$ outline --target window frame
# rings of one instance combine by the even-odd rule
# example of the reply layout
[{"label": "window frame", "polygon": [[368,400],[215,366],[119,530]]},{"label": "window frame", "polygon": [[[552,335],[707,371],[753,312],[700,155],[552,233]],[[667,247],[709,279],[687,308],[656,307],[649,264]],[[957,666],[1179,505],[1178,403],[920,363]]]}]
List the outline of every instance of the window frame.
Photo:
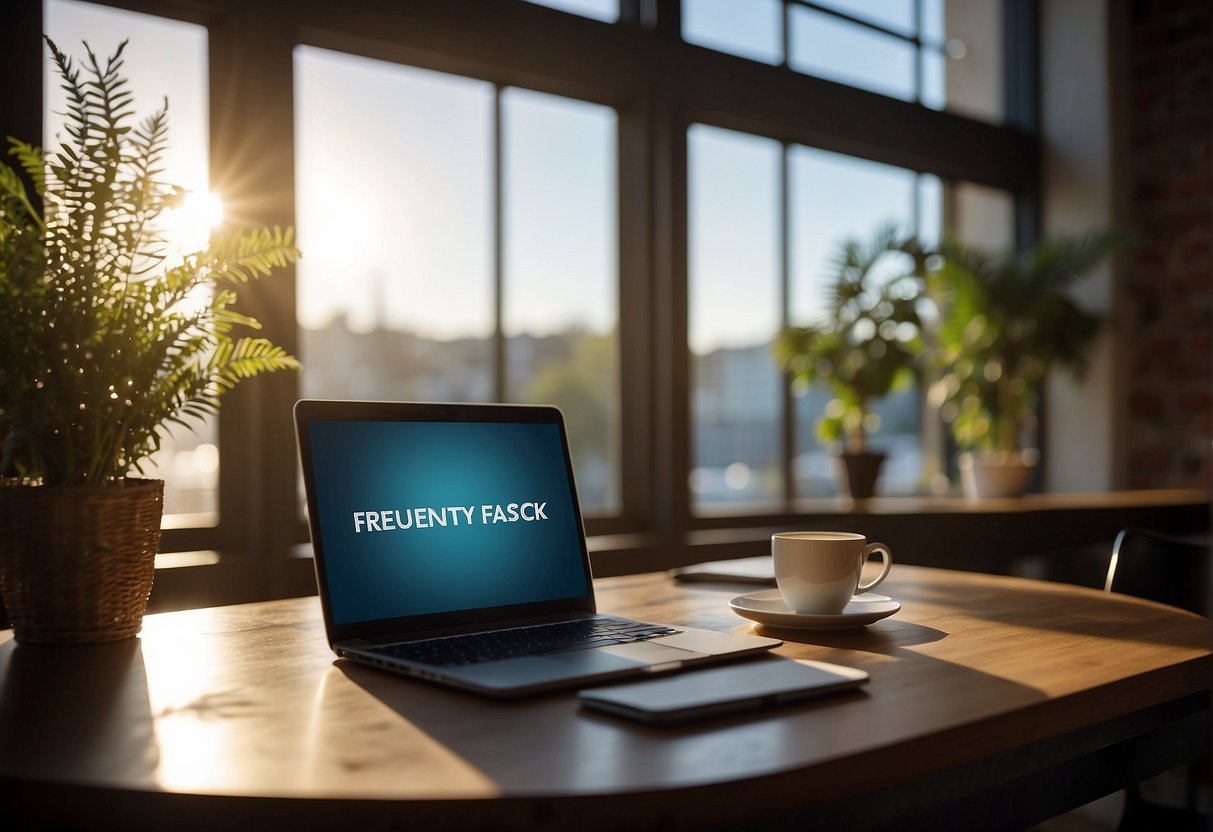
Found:
[{"label": "window frame", "polygon": [[[1005,0],[1008,124],[994,125],[683,42],[678,0],[621,0],[620,22],[609,24],[519,0],[421,0],[407,4],[354,0],[338,5],[314,0],[265,7],[236,0],[89,0],[101,4],[205,25],[209,34],[212,185],[247,206],[243,220],[262,225],[294,225],[293,50],[299,44],[331,49],[607,105],[618,113],[617,222],[619,241],[620,514],[586,520],[596,575],[662,568],[746,550],[773,528],[802,524],[808,513],[835,514],[834,504],[799,500],[773,513],[724,516],[695,514],[689,496],[691,396],[687,309],[687,128],[700,123],[836,152],[936,175],[945,183],[962,179],[1011,191],[1017,204],[1016,239],[1022,243],[1036,237],[1041,160],[1035,120],[1036,0]],[[216,550],[218,563],[158,570],[153,606],[158,609],[289,596],[315,591],[305,527],[296,510],[296,453],[289,409],[299,394],[295,374],[273,374],[242,386],[227,397],[220,413],[220,515],[215,528],[165,530],[162,551]],[[265,334],[293,352],[298,348],[293,268],[242,291],[242,307],[263,321]],[[0,56],[11,77],[41,77],[41,1],[15,0]],[[35,138],[41,133],[41,92],[0,101],[0,133]]]}]

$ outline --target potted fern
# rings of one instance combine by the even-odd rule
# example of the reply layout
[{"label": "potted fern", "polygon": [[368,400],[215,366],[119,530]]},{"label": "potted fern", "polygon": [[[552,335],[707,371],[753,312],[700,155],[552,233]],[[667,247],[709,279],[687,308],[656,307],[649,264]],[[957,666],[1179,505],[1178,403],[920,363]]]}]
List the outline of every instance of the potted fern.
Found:
[{"label": "potted fern", "polygon": [[168,138],[164,108],[133,124],[130,93],[121,74],[124,44],[102,61],[87,46],[82,68],[47,39],[68,103],[66,138],[53,155],[11,137],[9,151],[33,187],[28,189],[18,170],[0,161],[0,385],[0,542],[0,590],[19,642],[94,642],[126,638],[139,631],[150,590],[159,536],[163,481],[136,478],[169,425],[185,426],[216,411],[222,393],[258,373],[298,368],[297,360],[264,338],[233,334],[259,325],[233,308],[237,286],[297,260],[291,229],[220,230],[204,249],[169,262],[159,220],[183,192],[161,180],[161,160]]},{"label": "potted fern", "polygon": [[916,357],[921,347],[920,324],[917,306],[928,255],[914,236],[902,234],[893,226],[881,228],[867,245],[851,239],[843,244],[834,259],[835,271],[827,296],[828,318],[820,325],[785,328],[774,344],[775,358],[798,385],[823,384],[833,395],[817,425],[818,438],[827,445],[842,446],[837,456],[840,482],[853,499],[872,497],[886,455],[869,448],[869,434],[880,425],[872,407],[889,393],[908,387],[914,379]]},{"label": "potted fern", "polygon": [[1122,240],[1112,231],[1045,238],[1027,252],[992,253],[956,246],[945,247],[941,268],[930,277],[930,290],[941,312],[937,342],[944,413],[961,453],[958,460],[964,493],[971,498],[1021,496],[1037,455],[1035,449],[1023,447],[1035,422],[1042,384],[1052,369],[1061,367],[1080,376],[1086,365],[1089,348],[1102,323],[1099,316],[1080,307],[1069,294],[1074,285],[1101,263]]}]

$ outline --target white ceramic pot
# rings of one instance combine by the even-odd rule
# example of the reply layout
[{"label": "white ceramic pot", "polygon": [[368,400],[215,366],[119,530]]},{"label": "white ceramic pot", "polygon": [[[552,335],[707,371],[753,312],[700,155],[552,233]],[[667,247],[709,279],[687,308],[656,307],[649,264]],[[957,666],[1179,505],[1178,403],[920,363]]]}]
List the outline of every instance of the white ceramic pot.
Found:
[{"label": "white ceramic pot", "polygon": [[963,492],[967,498],[972,500],[1019,497],[1024,494],[1030,474],[1035,464],[1034,456],[1019,452],[963,452],[957,458]]}]

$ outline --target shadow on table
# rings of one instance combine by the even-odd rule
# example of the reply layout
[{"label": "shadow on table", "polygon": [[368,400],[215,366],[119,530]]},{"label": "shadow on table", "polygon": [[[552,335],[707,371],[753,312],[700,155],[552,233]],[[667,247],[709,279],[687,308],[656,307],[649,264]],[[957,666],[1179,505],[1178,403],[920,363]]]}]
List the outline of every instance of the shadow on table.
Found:
[{"label": "shadow on table", "polygon": [[684,785],[753,775],[773,767],[804,767],[871,747],[872,736],[892,745],[942,725],[963,724],[997,710],[1039,702],[1046,697],[1034,688],[917,653],[906,648],[941,639],[947,634],[906,622],[879,632],[817,634],[813,643],[828,648],[812,657],[868,669],[872,681],[861,690],[767,710],[712,718],[682,726],[657,727],[579,708],[573,692],[554,693],[505,702],[394,675],[341,660],[334,666],[359,687],[504,787],[516,789],[539,783],[557,783],[562,788],[649,788],[655,784]]},{"label": "shadow on table", "polygon": [[102,784],[117,779],[154,781],[160,760],[140,640],[132,638],[109,644],[73,646],[19,645],[12,640],[0,645],[0,806],[16,823],[11,828],[39,828],[51,818],[70,818],[62,828],[122,828],[114,807],[84,789],[59,788],[55,784]]},{"label": "shadow on table", "polygon": [[0,744],[3,773],[35,777],[47,771],[63,776],[65,759],[71,762],[69,771],[84,780],[106,776],[117,765],[127,772],[134,768],[150,776],[157,768],[159,759],[140,640],[133,638],[110,644],[75,646],[19,645],[12,641],[0,645]]},{"label": "shadow on table", "polygon": [[911,622],[898,620],[894,616],[868,626],[850,629],[830,630],[801,630],[772,627],[765,625],[754,625],[754,632],[759,635],[781,639],[787,642],[803,643],[835,649],[855,650],[893,656],[906,648],[938,642],[946,638],[948,634],[940,630]]},{"label": "shadow on table", "polygon": [[[896,585],[895,596],[904,603],[917,602],[943,605],[972,617],[1030,628],[1139,643],[1154,643],[1193,648],[1208,648],[1213,641],[1213,622],[1185,611],[1113,593],[1031,579],[1006,579],[993,586],[975,584],[935,585],[907,582]],[[1083,603],[1087,599],[1095,603]]]}]

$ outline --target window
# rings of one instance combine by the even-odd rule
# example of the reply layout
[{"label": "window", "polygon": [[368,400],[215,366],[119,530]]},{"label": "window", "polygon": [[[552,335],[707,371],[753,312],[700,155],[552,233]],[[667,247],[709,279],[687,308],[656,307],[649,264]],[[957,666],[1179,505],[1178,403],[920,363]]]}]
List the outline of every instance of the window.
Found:
[{"label": "window", "polygon": [[[866,244],[881,227],[888,226],[937,238],[941,209],[938,179],[908,170],[805,147],[795,147],[790,150],[789,167],[791,214],[789,226],[791,261],[789,323],[801,326],[821,322],[825,288],[835,271],[833,261],[840,247],[851,239]],[[923,472],[921,401],[917,388],[891,394],[874,408],[881,427],[871,437],[872,448],[889,453],[881,478],[882,494],[913,493],[920,489]],[[793,463],[795,496],[805,497],[831,496],[836,490],[836,481],[828,451],[817,442],[815,424],[830,397],[823,389],[795,390],[794,411],[796,445]]]},{"label": "window", "polygon": [[493,268],[492,144],[494,89],[489,83],[308,47],[296,49],[297,238],[305,255],[297,267],[297,307],[300,331],[301,393],[308,397],[372,399],[488,401],[492,396]]},{"label": "window", "polygon": [[619,395],[617,321],[618,313],[616,169],[616,119],[610,108],[510,87],[502,92],[502,322],[506,359],[503,398],[509,401],[556,404],[565,415],[582,509],[593,514],[613,513],[619,507],[618,446]]},{"label": "window", "polygon": [[755,61],[788,66],[796,71],[907,101],[915,101],[937,110],[947,109],[997,122],[1003,117],[1002,86],[1001,3],[996,0],[949,3],[945,0],[889,0],[877,4],[854,0],[682,0],[682,35],[689,42]]},{"label": "window", "polygon": [[770,355],[771,341],[780,324],[780,145],[772,140],[695,124],[688,133],[689,200],[688,281],[694,441],[690,486],[696,507],[720,504],[730,507],[768,508],[782,498],[780,423],[781,376]]},{"label": "window", "polygon": [[782,0],[684,0],[682,7],[682,34],[686,41],[742,57],[777,65],[784,60],[782,36]]},{"label": "window", "polygon": [[905,100],[914,100],[917,94],[916,71],[917,48],[913,40],[856,23],[852,20],[809,7],[792,6],[790,18],[790,44],[789,64],[796,70]]},{"label": "window", "polygon": [[449,401],[513,401],[557,404],[565,412],[583,509],[592,514],[610,514],[618,508],[617,245],[615,186],[615,117],[610,108],[517,88],[498,88],[489,82],[304,46],[295,53],[299,242],[307,253],[297,270],[303,394],[312,397]]},{"label": "window", "polygon": [[[792,391],[769,352],[780,326],[814,320],[832,252],[846,237],[864,238],[885,221],[915,229],[928,241],[951,235],[996,246],[1031,235],[1039,157],[1033,136],[1001,126],[1004,76],[1017,84],[1031,76],[1002,70],[1033,51],[1029,42],[1004,55],[1000,2],[809,0],[568,0],[493,4],[492,27],[478,26],[463,0],[437,3],[256,4],[217,0],[202,11],[174,0],[106,0],[107,6],[47,0],[43,29],[68,44],[87,38],[100,53],[129,36],[128,71],[138,93],[171,97],[175,178],[205,194],[209,178],[242,191],[241,217],[296,227],[303,258],[295,269],[241,292],[272,338],[300,354],[305,370],[251,381],[199,435],[179,434],[158,463],[172,490],[164,551],[186,550],[157,581],[157,597],[178,605],[229,602],[309,591],[314,585],[298,499],[288,413],[297,396],[557,403],[565,411],[596,572],[607,574],[750,551],[771,526],[793,526],[835,487],[813,429],[821,403],[816,391]],[[875,441],[892,451],[882,483],[886,494],[939,486],[947,451],[930,397],[914,390],[887,401]],[[0,97],[0,123],[8,123],[12,100]]]},{"label": "window", "polygon": [[[124,54],[124,71],[130,80],[134,111],[140,119],[169,102],[170,143],[164,159],[164,181],[187,188],[191,196],[182,207],[164,213],[168,255],[189,253],[205,245],[211,224],[218,219],[208,199],[207,30],[202,26],[70,0],[48,0],[45,6],[45,31],[58,47],[74,57],[83,55],[83,40],[102,61],[115,52],[122,39],[130,40]],[[165,527],[215,526],[219,507],[219,444],[217,420],[209,419],[189,431],[178,426],[164,436],[161,449],[143,471],[143,476],[165,479]],[[43,67],[45,98],[44,145],[51,154],[61,141],[66,100],[48,53]],[[174,72],[162,72],[165,65],[174,66]]]},{"label": "window", "polygon": [[[789,498],[832,496],[838,491],[831,453],[817,442],[815,425],[831,396],[823,388],[794,389],[790,416],[783,414],[784,382],[771,355],[771,343],[782,322],[797,326],[822,322],[836,251],[850,239],[864,243],[887,224],[937,241],[941,222],[941,184],[936,177],[803,146],[783,147],[773,140],[696,124],[688,132],[690,349],[692,356],[694,444],[690,482],[694,504],[702,510],[766,510]],[[875,408],[882,427],[872,438],[873,448],[890,453],[882,479],[882,493],[914,493],[923,486],[922,403],[918,389],[893,393]],[[792,448],[785,449],[782,425],[790,417]],[[790,484],[784,484],[783,459],[790,459]],[[780,207],[786,193],[786,221]]]}]

